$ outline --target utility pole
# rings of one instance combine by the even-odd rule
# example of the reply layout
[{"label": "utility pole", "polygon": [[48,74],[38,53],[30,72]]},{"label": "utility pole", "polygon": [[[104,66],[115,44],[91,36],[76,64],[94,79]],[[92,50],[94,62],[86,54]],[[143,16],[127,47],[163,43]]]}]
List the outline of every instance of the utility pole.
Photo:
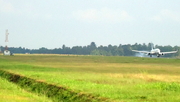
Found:
[{"label": "utility pole", "polygon": [[6,38],[5,36],[5,41],[6,45],[5,46],[4,55],[12,55],[10,51],[8,49],[8,34],[9,36],[8,30],[6,30],[5,34]]},{"label": "utility pole", "polygon": [[5,35],[6,35],[5,42],[6,43],[5,50],[8,50],[8,46],[7,48],[8,42],[8,36],[9,34],[7,29]]}]

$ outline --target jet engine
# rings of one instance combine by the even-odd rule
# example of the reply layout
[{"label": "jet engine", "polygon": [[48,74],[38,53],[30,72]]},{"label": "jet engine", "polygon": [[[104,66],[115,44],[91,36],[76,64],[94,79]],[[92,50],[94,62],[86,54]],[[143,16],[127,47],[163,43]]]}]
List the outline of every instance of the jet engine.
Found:
[{"label": "jet engine", "polygon": [[157,54],[157,57],[163,56],[164,54],[165,53],[163,53]]},{"label": "jet engine", "polygon": [[164,55],[164,53],[160,53],[160,55]]}]

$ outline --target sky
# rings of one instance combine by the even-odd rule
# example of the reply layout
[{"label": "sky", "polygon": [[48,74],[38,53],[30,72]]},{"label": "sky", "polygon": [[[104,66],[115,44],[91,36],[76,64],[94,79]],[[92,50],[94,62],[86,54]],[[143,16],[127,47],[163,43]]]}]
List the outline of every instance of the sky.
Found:
[{"label": "sky", "polygon": [[8,29],[9,34],[8,37],[8,47],[23,47],[31,49],[37,49],[43,47],[51,49],[57,48],[61,48],[63,44],[68,47],[79,46],[83,46],[90,45],[91,42],[95,42],[97,46],[103,45],[104,46],[112,45],[127,44],[133,44],[137,43],[141,44],[145,43],[146,44],[152,42],[156,45],[160,45],[164,46],[168,45],[175,46],[180,46],[180,4],[180,0],[0,0],[0,46],[5,46],[5,31]]}]

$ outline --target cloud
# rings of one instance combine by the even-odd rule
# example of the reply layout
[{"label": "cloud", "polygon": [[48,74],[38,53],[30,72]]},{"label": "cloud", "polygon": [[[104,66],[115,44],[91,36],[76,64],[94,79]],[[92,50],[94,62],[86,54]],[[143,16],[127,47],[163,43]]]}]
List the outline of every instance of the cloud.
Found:
[{"label": "cloud", "polygon": [[47,20],[52,20],[53,18],[53,14],[52,16],[51,11],[50,13],[48,12],[39,11],[39,9],[31,3],[26,3],[26,2],[21,4],[21,5],[16,2],[12,3],[14,2],[8,2],[5,0],[0,0],[0,13],[8,14],[12,14],[10,15],[15,17],[22,18],[23,18],[35,20],[40,20],[38,19]]},{"label": "cloud", "polygon": [[3,1],[5,0],[0,0],[0,12],[7,13],[15,11],[14,10],[14,8],[12,4],[8,2]]},{"label": "cloud", "polygon": [[133,16],[132,18],[126,11],[117,9],[101,8],[103,9],[92,9],[80,10],[73,12],[73,16],[78,20],[89,22],[107,22],[114,23],[125,22],[133,20]]},{"label": "cloud", "polygon": [[163,10],[161,10],[159,14],[152,17],[151,19],[157,21],[165,21],[169,20],[173,21],[180,22],[180,13],[178,12],[173,11],[165,9]]}]

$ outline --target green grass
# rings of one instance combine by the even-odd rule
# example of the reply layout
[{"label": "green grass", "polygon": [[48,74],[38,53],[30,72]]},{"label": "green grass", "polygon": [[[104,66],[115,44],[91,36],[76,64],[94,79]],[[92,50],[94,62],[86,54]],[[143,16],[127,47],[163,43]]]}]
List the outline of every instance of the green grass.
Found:
[{"label": "green grass", "polygon": [[77,90],[82,92],[89,93],[103,97],[107,97],[116,101],[135,102],[143,101],[150,102],[160,102],[158,101],[168,102],[172,101],[172,102],[180,100],[179,96],[180,92],[180,66],[180,60],[178,59],[151,58],[126,57],[116,57],[94,56],[69,56],[47,55],[35,55],[37,56],[29,55],[19,55],[15,56],[0,56],[0,69],[6,70],[15,73],[22,75],[42,81],[55,84],[61,86],[63,86],[72,90]]},{"label": "green grass", "polygon": [[0,78],[0,101],[3,102],[34,102],[32,101],[37,102],[53,102],[44,96],[39,96],[28,92],[22,89],[16,85],[12,83],[11,83],[6,80],[2,78]]},{"label": "green grass", "polygon": [[36,93],[42,95],[44,95],[48,97],[55,102],[65,102],[63,101],[70,102],[102,102],[100,101],[106,102],[110,99],[104,98],[90,94],[79,92],[81,91],[75,91],[68,88],[62,86],[58,86],[54,84],[50,84],[46,82],[42,81],[40,81],[24,76],[9,72],[1,70],[0,69],[0,73],[1,77],[2,77],[14,83],[24,89],[30,92]]}]

